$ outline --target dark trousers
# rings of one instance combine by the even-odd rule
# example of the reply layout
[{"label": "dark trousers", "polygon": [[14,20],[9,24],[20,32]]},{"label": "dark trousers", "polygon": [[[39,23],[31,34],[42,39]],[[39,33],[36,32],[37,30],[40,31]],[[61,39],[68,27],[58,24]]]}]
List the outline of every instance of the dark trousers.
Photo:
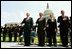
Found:
[{"label": "dark trousers", "polygon": [[3,32],[3,43],[6,39],[6,32]]},{"label": "dark trousers", "polygon": [[70,33],[70,43],[71,41],[71,31]]},{"label": "dark trousers", "polygon": [[19,41],[22,42],[22,38],[20,36],[22,35],[22,31],[20,31],[19,34]]},{"label": "dark trousers", "polygon": [[13,41],[12,40],[12,33],[9,32],[9,42]]},{"label": "dark trousers", "polygon": [[32,38],[32,43],[34,43],[34,38]]},{"label": "dark trousers", "polygon": [[68,30],[66,29],[60,29],[60,36],[63,47],[64,46],[68,45]]},{"label": "dark trousers", "polygon": [[52,45],[52,39],[53,41],[54,46],[56,44],[57,44],[56,36],[56,32],[54,31],[50,31],[48,32],[47,33],[47,37],[49,45]]},{"label": "dark trousers", "polygon": [[17,40],[17,32],[15,32],[14,35],[14,42],[18,41]]},{"label": "dark trousers", "polygon": [[24,41],[26,46],[29,46],[30,44],[30,38],[31,36],[30,35],[31,31],[29,30],[25,30],[24,33]]},{"label": "dark trousers", "polygon": [[38,30],[37,33],[38,37],[38,41],[39,45],[38,43],[39,46],[44,46],[45,44],[45,31],[43,30]]}]

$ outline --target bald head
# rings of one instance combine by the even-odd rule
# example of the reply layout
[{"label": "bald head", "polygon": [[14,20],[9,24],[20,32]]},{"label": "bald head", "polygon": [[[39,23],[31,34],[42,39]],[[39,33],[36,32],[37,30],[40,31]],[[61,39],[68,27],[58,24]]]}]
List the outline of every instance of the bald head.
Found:
[{"label": "bald head", "polygon": [[64,10],[61,10],[61,13],[63,17],[64,15]]},{"label": "bald head", "polygon": [[26,16],[29,17],[31,15],[28,13],[26,13]]},{"label": "bald head", "polygon": [[43,15],[43,13],[39,13],[39,16],[42,17]]}]

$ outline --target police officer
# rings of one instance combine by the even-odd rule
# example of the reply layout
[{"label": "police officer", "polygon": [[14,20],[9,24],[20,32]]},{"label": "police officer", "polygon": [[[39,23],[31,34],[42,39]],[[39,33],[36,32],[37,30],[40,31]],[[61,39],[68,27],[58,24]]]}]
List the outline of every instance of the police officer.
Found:
[{"label": "police officer", "polygon": [[7,36],[9,39],[9,29],[11,28],[7,27]]},{"label": "police officer", "polygon": [[69,21],[68,17],[64,15],[64,11],[62,9],[61,12],[62,15],[58,17],[58,23],[60,23],[59,27],[60,29],[60,35],[62,44],[64,47],[68,46],[68,31],[69,25]]},{"label": "police officer", "polygon": [[38,41],[38,46],[44,46],[45,44],[45,22],[46,22],[45,18],[44,18],[42,13],[39,13],[39,17],[40,16],[37,20],[36,22],[37,28]]},{"label": "police officer", "polygon": [[71,16],[70,18],[70,43],[71,41]]},{"label": "police officer", "polygon": [[17,24],[16,23],[13,31],[14,31],[14,42],[18,41],[17,40],[18,28]]},{"label": "police officer", "polygon": [[13,30],[14,29],[12,24],[11,23],[9,30],[9,42],[13,41],[12,40]]},{"label": "police officer", "polygon": [[3,32],[4,30],[2,26],[1,29],[1,34],[3,38]]},{"label": "police officer", "polygon": [[27,15],[26,19],[25,17],[21,24],[25,24],[24,27],[24,36],[25,46],[30,46],[30,37],[32,36],[30,36],[33,24],[33,20],[30,16],[29,18],[30,14],[28,13],[26,13],[26,17]]},{"label": "police officer", "polygon": [[2,29],[4,29],[3,34],[3,41],[4,43],[6,39],[7,27],[6,29],[7,25],[5,23],[5,27]]}]

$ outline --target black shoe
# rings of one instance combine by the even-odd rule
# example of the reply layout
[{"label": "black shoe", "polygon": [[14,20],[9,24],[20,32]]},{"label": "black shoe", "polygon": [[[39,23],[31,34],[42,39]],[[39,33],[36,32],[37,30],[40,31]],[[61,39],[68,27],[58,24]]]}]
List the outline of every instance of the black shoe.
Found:
[{"label": "black shoe", "polygon": [[15,42],[17,41],[12,41]]},{"label": "black shoe", "polygon": [[51,47],[53,45],[48,44],[50,45],[46,45],[49,46]]},{"label": "black shoe", "polygon": [[57,44],[54,44],[55,47],[57,47]]},{"label": "black shoe", "polygon": [[23,45],[26,46],[31,46],[29,45]]},{"label": "black shoe", "polygon": [[9,40],[9,42],[12,42],[12,40]]},{"label": "black shoe", "polygon": [[38,46],[45,46],[42,44],[38,44]]},{"label": "black shoe", "polygon": [[48,45],[51,47],[53,45]]},{"label": "black shoe", "polygon": [[45,46],[43,45],[37,45],[40,46]]},{"label": "black shoe", "polygon": [[9,42],[11,42],[10,40]]},{"label": "black shoe", "polygon": [[68,45],[63,45],[63,47],[68,47]]}]

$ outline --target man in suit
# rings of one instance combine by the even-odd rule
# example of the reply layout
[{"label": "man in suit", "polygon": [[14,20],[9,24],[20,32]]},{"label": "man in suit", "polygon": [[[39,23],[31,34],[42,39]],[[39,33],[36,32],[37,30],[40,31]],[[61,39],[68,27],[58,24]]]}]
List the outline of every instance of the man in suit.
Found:
[{"label": "man in suit", "polygon": [[46,21],[44,17],[43,18],[43,13],[39,13],[39,17],[40,16],[37,20],[36,22],[37,28],[38,41],[38,46],[44,46],[45,44],[45,25]]},{"label": "man in suit", "polygon": [[56,46],[57,46],[56,34],[57,26],[56,20],[54,16],[53,15],[49,16],[52,18],[48,19],[47,24],[48,28],[47,29],[47,33],[46,31],[48,40],[49,43],[49,46],[52,46],[52,42],[53,40],[53,45]]},{"label": "man in suit", "polygon": [[32,36],[30,36],[33,25],[33,20],[30,16],[29,18],[30,14],[28,13],[26,13],[26,15],[27,17],[23,19],[22,23],[20,24],[24,24],[24,28],[23,26],[24,30],[24,37],[25,45],[23,46],[30,46],[30,37]]},{"label": "man in suit", "polygon": [[69,21],[68,17],[64,15],[64,11],[62,9],[61,12],[62,15],[58,17],[58,23],[60,23],[59,27],[60,29],[60,35],[62,44],[64,47],[68,46],[68,31],[69,25]]}]

